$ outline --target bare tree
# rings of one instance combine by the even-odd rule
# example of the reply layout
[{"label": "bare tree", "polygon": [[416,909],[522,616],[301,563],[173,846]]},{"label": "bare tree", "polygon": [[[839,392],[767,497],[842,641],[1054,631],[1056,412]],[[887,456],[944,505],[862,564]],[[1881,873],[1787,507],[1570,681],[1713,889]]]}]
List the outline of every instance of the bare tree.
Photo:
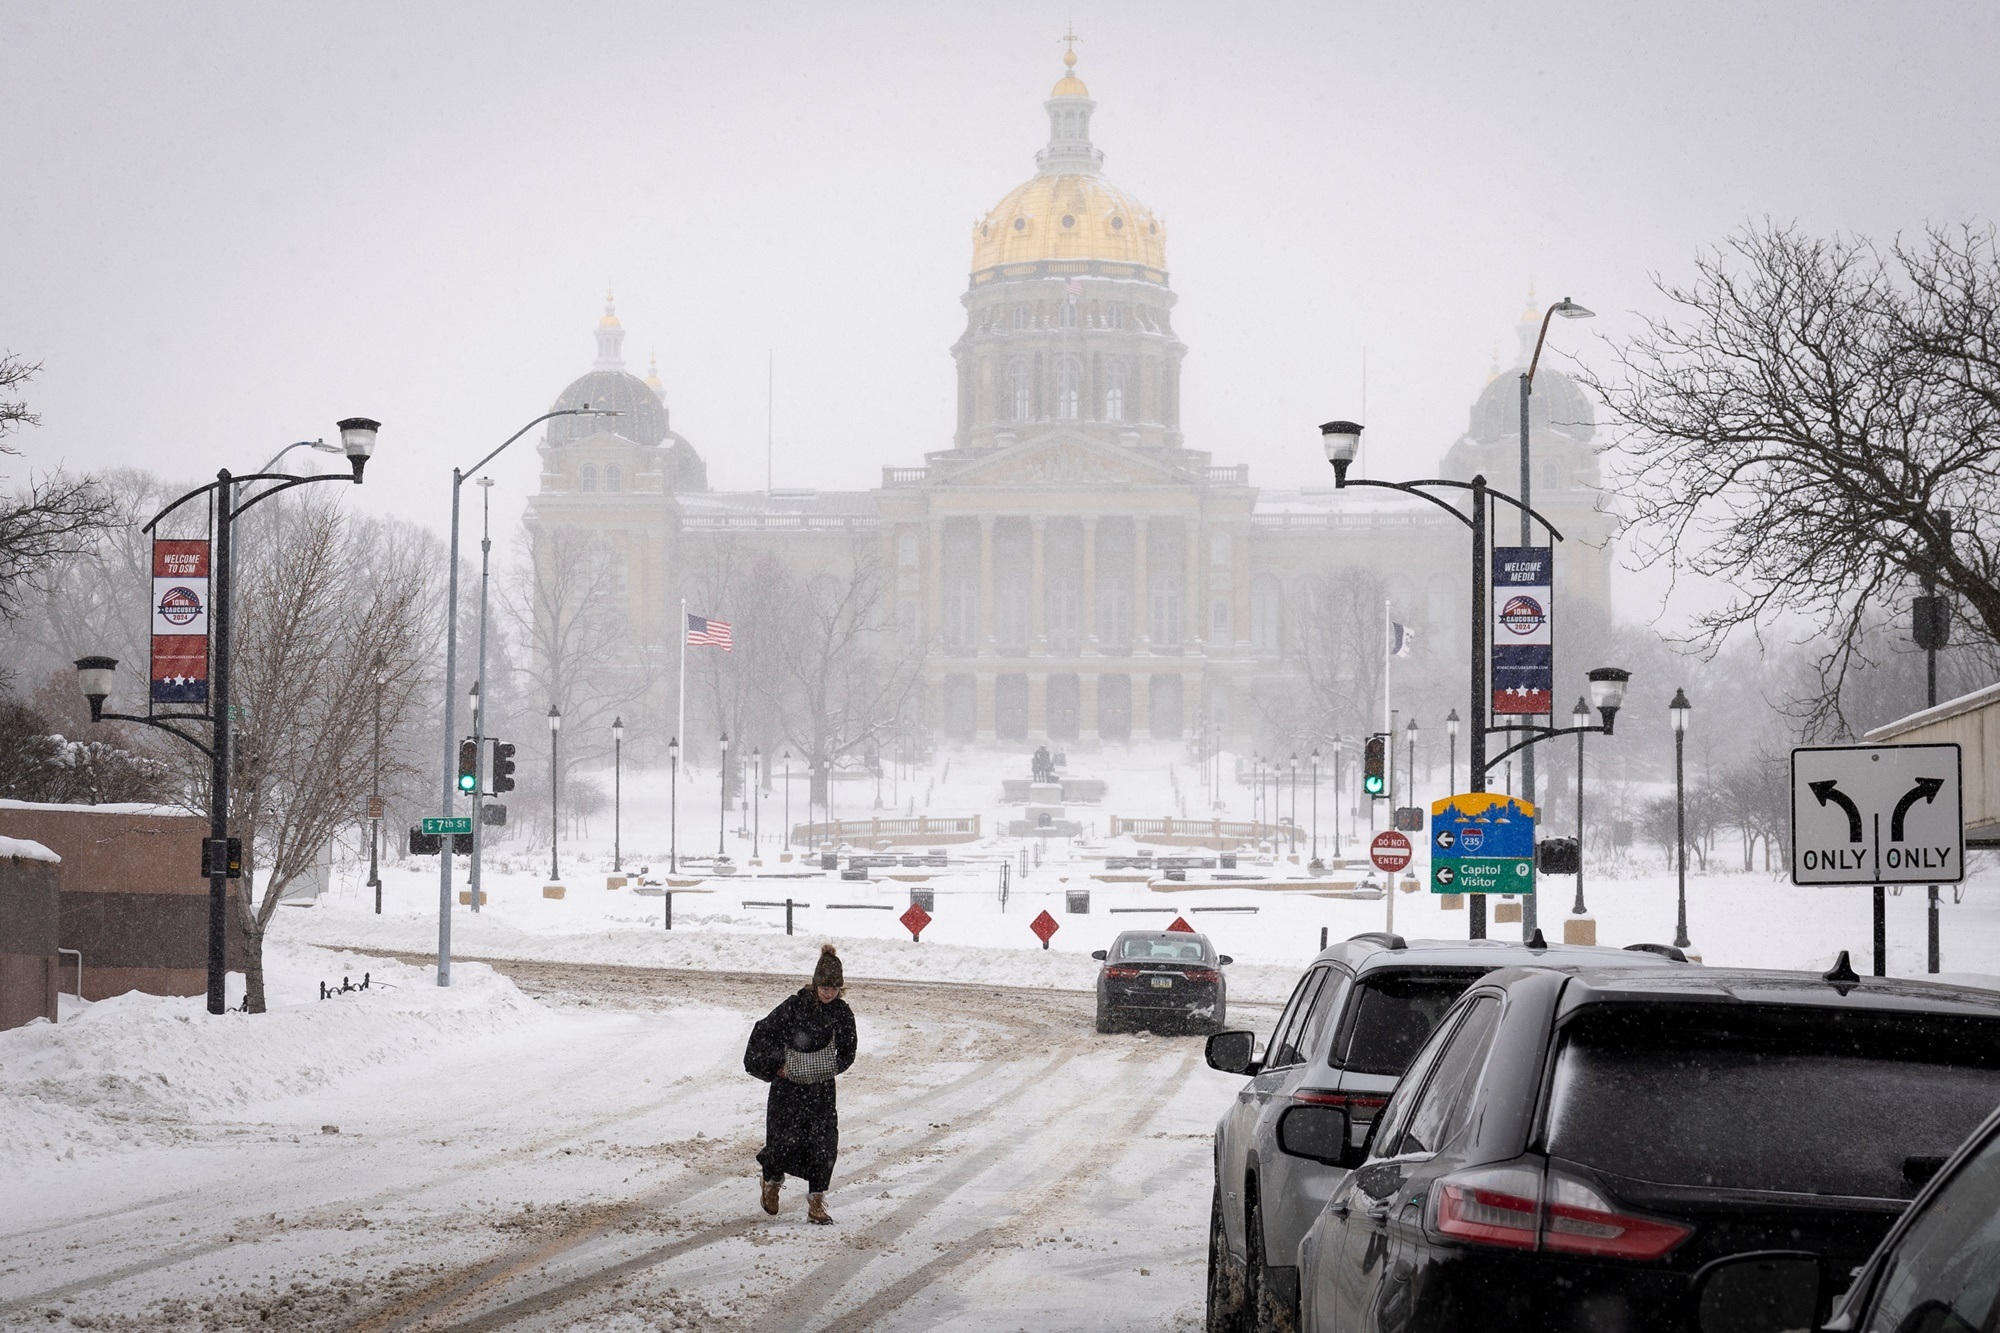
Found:
[{"label": "bare tree", "polygon": [[[88,548],[110,515],[111,506],[89,478],[72,477],[58,469],[30,481],[11,497],[0,499],[0,618],[11,619],[21,613],[23,590],[32,576],[56,560]],[[20,451],[5,441],[19,427],[36,425],[39,419],[16,394],[41,367],[10,353],[0,353],[0,454],[18,456]]]},{"label": "bare tree", "polygon": [[804,578],[781,572],[775,561],[758,582],[766,600],[759,617],[770,638],[768,654],[751,674],[789,744],[808,762],[814,800],[826,799],[825,769],[841,759],[879,745],[896,725],[921,682],[922,650],[902,648],[884,613],[887,591],[881,548],[857,535],[843,558]]},{"label": "bare tree", "polygon": [[441,630],[436,540],[405,524],[347,518],[338,502],[308,500],[284,505],[284,522],[272,525],[269,544],[239,566],[231,684],[236,720],[229,819],[246,846],[246,860],[269,871],[261,898],[245,892],[238,900],[247,948],[246,1009],[262,1013],[265,1003],[261,942],[288,884],[311,870],[325,845],[360,818],[370,783],[374,710],[379,702],[385,735],[397,735],[415,722],[434,685],[429,660]]},{"label": "bare tree", "polygon": [[1765,630],[1787,613],[1803,617],[1822,647],[1815,688],[1795,702],[1807,732],[1850,732],[1841,700],[1842,682],[1867,657],[1870,614],[1901,605],[1927,579],[1968,606],[1977,636],[2000,641],[2000,508],[1991,501],[2000,478],[2000,266],[1992,230],[1933,231],[1886,257],[1863,238],[1811,238],[1788,226],[1746,228],[1700,260],[1690,284],[1656,283],[1672,310],[1619,350],[1615,373],[1583,379],[1609,404],[1622,435],[1623,495],[1633,511],[1640,558],[1713,578],[1730,592],[1727,602],[1696,617],[1695,643],[1710,651],[1737,629]]}]

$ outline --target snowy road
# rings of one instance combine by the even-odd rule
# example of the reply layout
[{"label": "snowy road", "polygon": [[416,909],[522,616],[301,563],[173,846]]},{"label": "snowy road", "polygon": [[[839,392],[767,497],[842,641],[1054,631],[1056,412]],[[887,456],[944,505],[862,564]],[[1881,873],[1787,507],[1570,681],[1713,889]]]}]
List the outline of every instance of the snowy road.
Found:
[{"label": "snowy road", "polygon": [[[548,1008],[543,1023],[345,1079],[335,1090],[259,1104],[251,1116],[184,1125],[173,1139],[37,1176],[0,1224],[0,1326],[112,1328],[485,1329],[511,1328],[1008,1329],[1173,1329],[1199,1326],[1212,1123],[1240,1083],[1204,1068],[1198,1037],[1096,1036],[1086,994],[873,981],[851,985],[864,1056],[841,1086],[843,1156],[828,1200],[838,1226],[809,1227],[796,1181],[775,1220],[757,1210],[753,1155],[761,1139],[762,1087],[740,1072],[747,1024],[794,984],[784,979],[512,961],[495,965]],[[1239,1019],[1263,1027],[1272,1016],[1251,1007]]]}]

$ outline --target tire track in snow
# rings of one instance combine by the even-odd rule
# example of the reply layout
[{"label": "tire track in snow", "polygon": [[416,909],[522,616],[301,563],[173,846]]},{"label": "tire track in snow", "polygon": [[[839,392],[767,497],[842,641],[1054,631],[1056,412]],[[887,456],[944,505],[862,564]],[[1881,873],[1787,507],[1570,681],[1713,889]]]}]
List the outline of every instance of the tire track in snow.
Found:
[{"label": "tire track in snow", "polygon": [[[1028,1220],[1049,1204],[1084,1183],[1082,1171],[1095,1169],[1104,1147],[1127,1143],[1170,1102],[1193,1063],[1192,1052],[1186,1053],[1172,1074],[1163,1076],[1157,1089],[1138,1099],[1139,1104],[1111,1130],[1098,1132],[1072,1154],[1081,1167],[1055,1180],[1031,1188],[1011,1216],[952,1244],[950,1250],[883,1286],[824,1325],[825,1333],[865,1333],[880,1326],[880,1321],[928,1289],[948,1273],[989,1263],[998,1257],[995,1246],[1025,1228],[1046,1225]],[[833,1265],[825,1265],[804,1279],[800,1286],[814,1287]],[[843,1280],[853,1275],[835,1273]]]},{"label": "tire track in snow", "polygon": [[[768,1226],[770,1220],[759,1210],[667,1244],[655,1246],[489,1310],[445,1325],[461,1333],[503,1328],[594,1294],[609,1284],[692,1251]],[[525,1252],[490,1262],[466,1277],[449,1293],[403,1315],[384,1320],[379,1314],[350,1327],[350,1333],[385,1333],[415,1327],[435,1317],[446,1316],[491,1289],[604,1235],[617,1223],[607,1220],[575,1229]],[[860,1180],[877,1159],[922,1152],[950,1137],[991,1119],[1079,1057],[1067,1052],[1015,1085],[1014,1090],[969,1111],[943,1126],[916,1133],[906,1143],[880,1139],[854,1154],[862,1158]],[[677,1199],[635,1200],[630,1208],[620,1210],[618,1221],[648,1210],[688,1201],[711,1188],[742,1189],[748,1176],[709,1177],[703,1187],[692,1189]],[[962,1082],[1000,1078],[1009,1068],[988,1068],[966,1075]],[[904,1099],[890,1109],[898,1111],[935,1099],[935,1091]]]}]

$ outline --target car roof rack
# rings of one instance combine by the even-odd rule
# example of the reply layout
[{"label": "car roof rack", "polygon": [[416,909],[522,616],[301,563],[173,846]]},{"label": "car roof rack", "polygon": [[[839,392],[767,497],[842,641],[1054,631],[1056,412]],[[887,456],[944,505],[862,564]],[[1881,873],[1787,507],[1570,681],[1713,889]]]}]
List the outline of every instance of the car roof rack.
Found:
[{"label": "car roof rack", "polygon": [[1636,951],[1652,953],[1677,962],[1688,962],[1687,957],[1681,949],[1675,946],[1656,943],[1642,942],[1623,946],[1626,951]]},{"label": "car roof rack", "polygon": [[1392,951],[1407,950],[1407,942],[1402,936],[1386,931],[1362,932],[1349,938],[1349,942],[1373,941]]}]

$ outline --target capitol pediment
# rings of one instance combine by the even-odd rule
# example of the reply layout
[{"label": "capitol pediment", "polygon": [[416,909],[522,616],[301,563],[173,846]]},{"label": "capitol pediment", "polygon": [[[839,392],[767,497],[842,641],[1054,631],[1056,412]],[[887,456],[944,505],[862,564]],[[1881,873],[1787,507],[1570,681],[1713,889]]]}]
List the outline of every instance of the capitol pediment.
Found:
[{"label": "capitol pediment", "polygon": [[1103,485],[1109,486],[1186,484],[1192,479],[1166,459],[1150,457],[1130,448],[1109,446],[1070,436],[1015,444],[941,476],[933,472],[935,482],[951,486],[1036,487],[1045,486]]}]

